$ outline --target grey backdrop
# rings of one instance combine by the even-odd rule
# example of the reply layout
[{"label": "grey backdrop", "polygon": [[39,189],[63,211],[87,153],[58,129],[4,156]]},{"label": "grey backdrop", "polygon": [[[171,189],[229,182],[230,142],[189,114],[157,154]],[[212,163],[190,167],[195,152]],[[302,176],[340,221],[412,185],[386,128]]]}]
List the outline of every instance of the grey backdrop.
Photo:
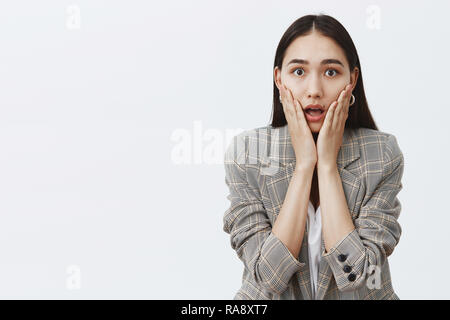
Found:
[{"label": "grey backdrop", "polygon": [[228,205],[222,154],[233,133],[269,124],[271,109],[273,63],[276,46],[286,28],[296,19],[307,14],[322,12],[334,16],[347,28],[358,49],[368,102],[380,130],[395,134],[405,156],[404,187],[400,194],[402,237],[390,260],[394,288],[401,299],[448,299],[450,282],[447,275],[450,214],[446,200],[450,178],[448,167],[450,133],[447,60],[450,55],[449,1],[323,1],[312,4],[308,1],[93,1],[10,1],[0,2],[0,250],[0,298],[115,299],[231,299],[240,286],[243,265],[231,248],[228,235],[222,230],[222,217]]}]

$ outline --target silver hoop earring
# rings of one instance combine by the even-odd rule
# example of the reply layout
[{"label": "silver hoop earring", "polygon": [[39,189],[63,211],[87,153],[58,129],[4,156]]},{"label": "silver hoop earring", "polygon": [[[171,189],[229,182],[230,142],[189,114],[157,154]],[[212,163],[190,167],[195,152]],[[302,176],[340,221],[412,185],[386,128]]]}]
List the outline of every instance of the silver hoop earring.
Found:
[{"label": "silver hoop earring", "polygon": [[351,96],[351,101],[349,105],[353,105],[355,101],[355,98],[353,94]]}]

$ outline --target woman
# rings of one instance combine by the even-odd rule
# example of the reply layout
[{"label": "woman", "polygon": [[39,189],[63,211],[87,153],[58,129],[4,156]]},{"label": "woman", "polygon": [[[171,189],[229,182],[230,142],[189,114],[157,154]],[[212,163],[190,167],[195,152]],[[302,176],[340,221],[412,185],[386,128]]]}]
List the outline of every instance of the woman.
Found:
[{"label": "woman", "polygon": [[401,206],[397,196],[402,187],[404,159],[395,136],[378,130],[369,110],[365,96],[359,59],[353,42],[345,28],[334,18],[323,14],[304,16],[293,23],[284,34],[277,48],[274,66],[274,86],[272,124],[236,135],[225,153],[226,183],[230,191],[228,198],[231,203],[223,218],[224,231],[230,234],[232,247],[244,264],[242,285],[233,299],[400,299],[393,289],[387,257],[391,255],[400,238],[401,228],[398,222]]}]

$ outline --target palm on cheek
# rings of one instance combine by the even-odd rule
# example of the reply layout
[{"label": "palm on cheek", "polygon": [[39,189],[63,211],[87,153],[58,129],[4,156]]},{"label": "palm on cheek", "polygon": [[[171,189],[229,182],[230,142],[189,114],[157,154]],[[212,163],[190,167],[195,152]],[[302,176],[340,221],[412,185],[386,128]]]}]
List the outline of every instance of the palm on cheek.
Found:
[{"label": "palm on cheek", "polygon": [[349,104],[351,95],[351,86],[349,83],[341,92],[337,100],[332,102],[327,112],[317,140],[317,147],[318,165],[325,165],[329,166],[336,165],[337,156],[343,140],[343,135],[346,121],[348,117]]}]

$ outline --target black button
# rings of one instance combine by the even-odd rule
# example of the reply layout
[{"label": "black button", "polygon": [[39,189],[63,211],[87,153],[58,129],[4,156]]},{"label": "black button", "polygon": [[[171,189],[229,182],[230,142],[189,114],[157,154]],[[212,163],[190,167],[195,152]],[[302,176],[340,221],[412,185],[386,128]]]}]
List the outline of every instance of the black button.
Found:
[{"label": "black button", "polygon": [[347,256],[345,254],[341,254],[338,256],[338,260],[341,262],[344,262],[346,260]]},{"label": "black button", "polygon": [[348,276],[348,280],[350,281],[354,281],[356,279],[356,275],[353,273],[352,273]]},{"label": "black button", "polygon": [[345,265],[343,269],[345,273],[349,273],[352,269],[352,267],[348,265]]}]

